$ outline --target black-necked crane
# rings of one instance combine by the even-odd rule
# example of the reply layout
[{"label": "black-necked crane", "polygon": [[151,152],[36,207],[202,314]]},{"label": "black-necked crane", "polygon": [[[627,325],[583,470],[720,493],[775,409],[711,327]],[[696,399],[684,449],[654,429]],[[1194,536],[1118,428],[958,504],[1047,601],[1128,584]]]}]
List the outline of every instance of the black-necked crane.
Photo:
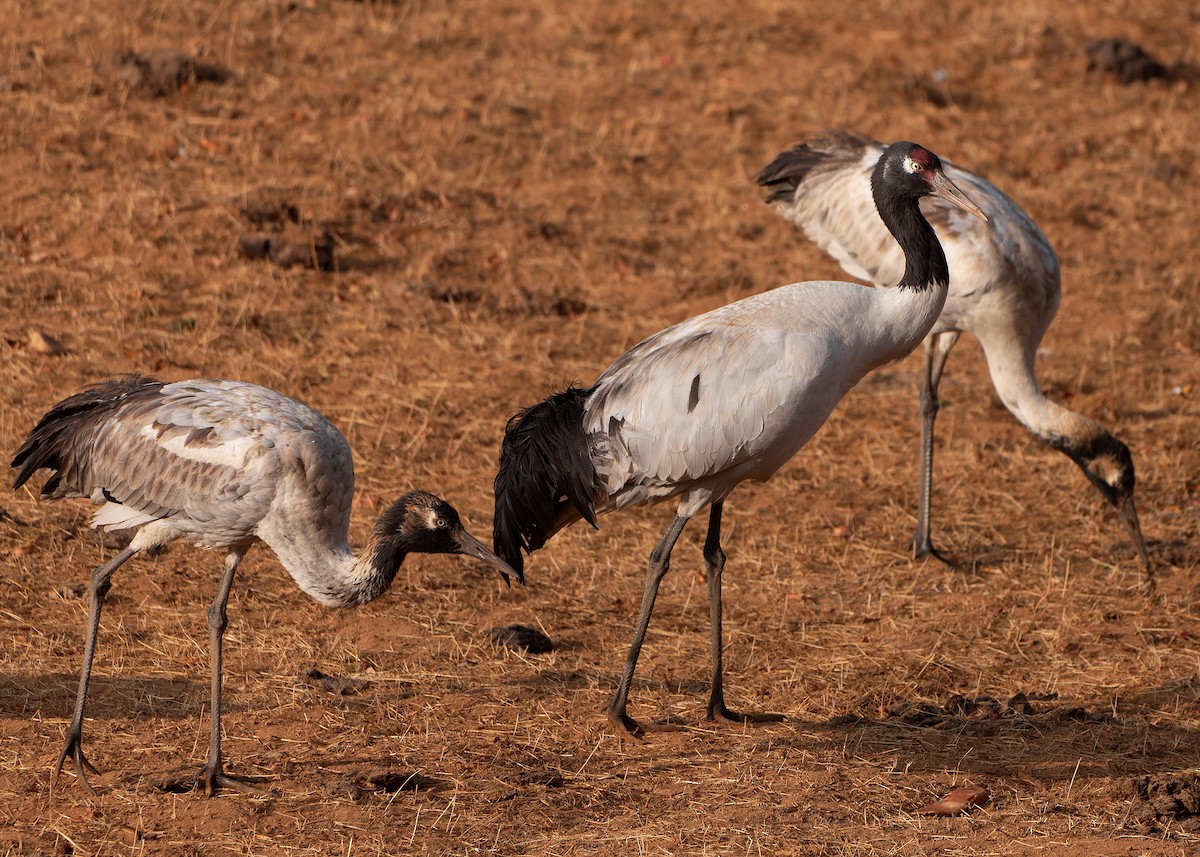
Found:
[{"label": "black-necked crane", "polygon": [[[1134,501],[1135,470],[1129,448],[1099,424],[1046,398],[1033,372],[1037,350],[1059,306],[1061,293],[1060,265],[1054,249],[1032,219],[1018,204],[985,179],[946,161],[946,174],[989,212],[988,222],[966,217],[940,200],[930,199],[921,207],[944,248],[950,273],[950,291],[940,315],[925,341],[925,369],[921,392],[922,431],[918,513],[913,542],[914,555],[948,559],[931,544],[931,510],[934,421],[939,408],[938,388],[948,355],[963,331],[974,334],[983,347],[993,385],[1006,408],[1039,440],[1071,458],[1124,521],[1151,586],[1152,572]],[[770,191],[769,200],[850,275],[881,286],[891,286],[906,262],[876,218],[871,217],[870,174],[885,145],[845,131],[830,130],[781,154],[763,169],[756,180]]]},{"label": "black-necked crane", "polygon": [[100,505],[91,524],[111,530],[137,529],[127,547],[93,571],[83,663],[74,712],[54,773],[55,781],[69,755],[83,784],[94,794],[84,769],[97,772],[82,751],[82,725],[101,612],[113,572],[136,554],[181,538],[201,548],[226,550],[224,570],[208,613],[211,666],[211,730],[207,762],[197,777],[209,796],[224,786],[253,791],[248,784],[224,772],[221,748],[222,639],[227,623],[226,605],[238,563],[256,540],[270,547],[302,590],[324,605],[338,608],[366,603],[384,594],[409,553],[452,553],[473,556],[498,569],[505,578],[516,572],[465,530],[455,509],[439,498],[419,490],[400,497],[382,513],[360,558],[347,545],[354,477],[351,449],[340,431],[318,412],[271,389],[232,380],[194,380],[171,383],[134,375],[98,383],[58,403],[43,416],[12,459],[17,489],[42,467],[53,471],[40,493],[50,499],[81,497]]},{"label": "black-necked crane", "polygon": [[667,328],[621,355],[589,389],[571,387],[517,414],[506,427],[495,485],[494,550],[522,575],[522,550],[533,552],[561,528],[582,517],[595,527],[598,514],[679,498],[675,518],[649,559],[642,603],[624,670],[607,710],[619,733],[639,738],[644,728],[627,714],[628,694],[659,586],[669,567],[672,550],[688,520],[708,504],[710,513],[704,550],[710,607],[712,676],[707,718],[735,722],[781,719],[776,715],[740,714],[727,709],[723,693],[721,580],[725,559],[719,539],[725,498],[741,481],[766,481],[819,430],[842,397],[873,367],[904,357],[925,337],[941,310],[948,289],[946,258],[917,204],[921,197],[935,195],[982,217],[982,212],[944,174],[937,155],[908,142],[893,144],[879,158],[870,178],[879,217],[903,249],[906,265],[896,290],[881,290],[844,282],[802,282],[755,295]]}]

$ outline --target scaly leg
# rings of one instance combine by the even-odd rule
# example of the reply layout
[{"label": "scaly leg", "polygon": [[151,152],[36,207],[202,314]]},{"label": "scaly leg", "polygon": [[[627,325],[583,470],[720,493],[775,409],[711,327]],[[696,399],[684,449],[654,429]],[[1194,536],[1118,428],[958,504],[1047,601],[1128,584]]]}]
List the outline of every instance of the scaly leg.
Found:
[{"label": "scaly leg", "polygon": [[633,641],[629,651],[624,669],[615,692],[609,703],[608,717],[620,735],[640,740],[647,729],[626,714],[627,703],[637,662],[645,637],[659,586],[669,568],[671,551],[689,519],[677,516],[672,523],[650,556],[640,612],[636,623]]},{"label": "scaly leg", "polygon": [[777,722],[784,720],[783,715],[766,713],[742,713],[729,710],[725,703],[723,691],[722,612],[722,575],[726,557],[720,545],[720,536],[723,501],[711,505],[709,524],[704,550],[710,609],[710,626],[712,657],[712,669],[711,692],[706,715],[708,720],[735,724]]},{"label": "scaly leg", "polygon": [[261,793],[259,789],[242,780],[224,774],[221,748],[222,648],[223,635],[228,624],[226,607],[236,570],[245,553],[246,547],[236,547],[231,549],[226,559],[224,571],[215,596],[208,611],[211,678],[211,723],[210,744],[207,762],[198,774],[198,781],[203,784],[207,796],[211,797],[223,786],[251,793]]},{"label": "scaly leg", "polygon": [[937,393],[946,360],[959,335],[955,330],[934,335],[926,340],[925,349],[926,363],[921,398],[922,431],[919,494],[917,523],[912,545],[915,558],[931,556],[953,567],[956,563],[931,544],[931,503],[933,471],[934,422],[940,406]]},{"label": "scaly leg", "polygon": [[95,773],[100,773],[86,758],[82,749],[82,726],[101,613],[105,598],[111,587],[110,578],[115,571],[137,552],[133,549],[126,548],[108,562],[96,568],[93,574],[89,600],[89,618],[80,680],[73,717],[66,734],[66,741],[55,766],[52,778],[52,786],[56,784],[67,756],[72,756],[79,780],[90,793],[97,794],[86,778],[85,769]]}]

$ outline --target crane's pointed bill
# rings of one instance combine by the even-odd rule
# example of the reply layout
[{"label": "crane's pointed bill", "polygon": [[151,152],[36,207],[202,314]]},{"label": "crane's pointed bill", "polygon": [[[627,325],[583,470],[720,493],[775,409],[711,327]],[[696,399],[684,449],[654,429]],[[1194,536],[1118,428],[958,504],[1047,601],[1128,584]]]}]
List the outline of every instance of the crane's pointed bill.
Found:
[{"label": "crane's pointed bill", "polygon": [[988,218],[979,207],[964,193],[942,172],[934,172],[930,181],[933,196],[946,200],[965,211],[987,222]]},{"label": "crane's pointed bill", "polygon": [[476,558],[499,571],[506,584],[510,585],[510,575],[517,578],[518,582],[524,583],[523,576],[514,569],[477,539],[464,530],[460,530],[454,537],[458,548],[458,553]]},{"label": "crane's pointed bill", "polygon": [[1149,570],[1150,564],[1147,546],[1141,530],[1134,500],[1132,494],[1120,502],[1117,507],[1120,515],[1131,535],[1134,545],[1137,550],[1143,567]]}]

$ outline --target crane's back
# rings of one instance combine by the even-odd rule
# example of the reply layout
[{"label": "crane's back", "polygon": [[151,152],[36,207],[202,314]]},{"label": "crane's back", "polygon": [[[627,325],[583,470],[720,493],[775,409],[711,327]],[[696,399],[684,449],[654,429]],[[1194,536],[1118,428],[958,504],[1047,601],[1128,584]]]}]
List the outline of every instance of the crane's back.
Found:
[{"label": "crane's back", "polygon": [[140,376],[127,376],[90,387],[56,405],[42,418],[14,458],[19,486],[41,466],[54,471],[41,492],[48,498],[85,497],[101,505],[92,525],[117,530],[152,525],[155,543],[183,537],[203,547],[226,547],[262,535],[262,527],[279,537],[329,527],[345,536],[353,487],[353,470],[350,449],[338,429],[313,409],[267,388],[235,381],[200,380],[166,383]]},{"label": "crane's back", "polygon": [[584,426],[593,449],[592,458],[608,497],[599,510],[605,511],[695,492],[698,505],[730,491],[740,480],[768,478],[816,433],[842,398],[869,370],[909,353],[926,334],[945,297],[945,286],[918,292],[874,289],[846,282],[814,281],[794,284],[754,295],[665,329],[629,350],[599,377],[587,402]]}]

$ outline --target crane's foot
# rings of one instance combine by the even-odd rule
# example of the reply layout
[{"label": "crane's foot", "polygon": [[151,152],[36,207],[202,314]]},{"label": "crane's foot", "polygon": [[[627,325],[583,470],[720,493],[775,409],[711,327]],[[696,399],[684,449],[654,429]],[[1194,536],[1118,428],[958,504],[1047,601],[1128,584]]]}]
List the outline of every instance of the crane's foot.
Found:
[{"label": "crane's foot", "polygon": [[706,714],[708,720],[716,722],[734,725],[744,725],[782,722],[786,719],[784,715],[775,713],[753,712],[739,712],[728,709],[723,702],[711,703]]},{"label": "crane's foot", "polygon": [[227,788],[251,795],[262,795],[267,794],[265,790],[252,784],[250,781],[225,774],[220,764],[214,765],[210,763],[203,767],[196,776],[196,787],[203,787],[206,797],[212,797],[217,794],[220,789]]},{"label": "crane's foot", "polygon": [[926,539],[914,539],[912,546],[914,559],[932,558],[955,570],[962,571],[966,569],[965,565],[950,555],[933,546],[930,540]]},{"label": "crane's foot", "polygon": [[608,717],[619,738],[632,740],[639,743],[644,741],[645,729],[635,720],[627,715],[624,711],[616,712],[610,709],[608,713]]},{"label": "crane's foot", "polygon": [[684,727],[677,723],[667,722],[658,722],[647,724],[643,724],[628,716],[624,709],[614,710],[610,708],[608,712],[608,717],[619,738],[631,740],[640,743],[644,742],[647,732],[674,732],[683,731]]},{"label": "crane's foot", "polygon": [[97,775],[101,772],[87,760],[82,750],[81,737],[81,729],[71,729],[55,766],[51,781],[52,786],[56,785],[67,757],[70,756],[73,760],[78,779],[92,796],[98,794],[90,784],[86,775],[87,770]]}]

